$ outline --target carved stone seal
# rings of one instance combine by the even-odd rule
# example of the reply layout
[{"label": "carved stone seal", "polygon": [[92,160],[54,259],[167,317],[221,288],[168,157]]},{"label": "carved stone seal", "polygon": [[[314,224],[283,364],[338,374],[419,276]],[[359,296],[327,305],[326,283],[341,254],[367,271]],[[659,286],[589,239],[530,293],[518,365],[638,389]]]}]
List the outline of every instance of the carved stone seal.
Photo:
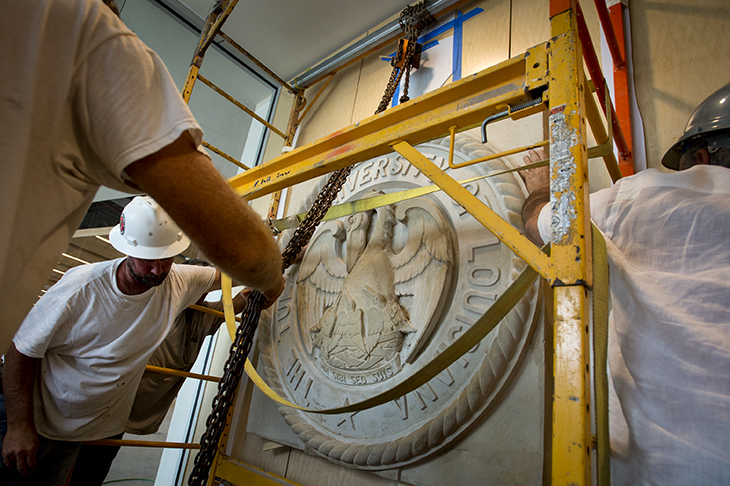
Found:
[{"label": "carved stone seal", "polygon": [[[468,213],[441,191],[324,223],[316,231],[299,266],[292,267],[286,274],[287,284],[270,324],[259,329],[260,371],[273,389],[293,402],[311,408],[331,408],[360,401],[380,393],[413,376],[475,322],[524,267],[524,263]],[[340,464],[368,469],[389,469],[421,460],[457,438],[480,416],[488,416],[509,379],[536,324],[536,288],[532,288],[490,335],[434,379],[413,392],[378,407],[344,415],[307,414],[282,405],[279,409],[286,421],[312,451]],[[429,180],[400,155],[394,153],[356,165],[335,204],[430,184]],[[466,184],[468,189],[508,222],[522,229],[520,213],[525,193],[518,175],[507,174]],[[448,140],[420,145],[417,149],[459,181],[508,167],[502,159],[454,170],[448,169]],[[487,155],[490,151],[469,136],[458,136],[453,160],[458,163]]]}]

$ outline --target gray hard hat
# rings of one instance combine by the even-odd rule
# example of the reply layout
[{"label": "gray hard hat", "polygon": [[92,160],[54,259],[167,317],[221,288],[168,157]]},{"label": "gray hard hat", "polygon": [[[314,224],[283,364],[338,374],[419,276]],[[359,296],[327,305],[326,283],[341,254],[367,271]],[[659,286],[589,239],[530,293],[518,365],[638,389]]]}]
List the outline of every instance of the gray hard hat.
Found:
[{"label": "gray hard hat", "polygon": [[669,169],[678,170],[681,157],[684,147],[696,140],[703,138],[707,139],[709,147],[730,147],[730,82],[705,99],[693,112],[688,121],[683,134],[679,139],[666,153],[662,159],[662,164]]}]

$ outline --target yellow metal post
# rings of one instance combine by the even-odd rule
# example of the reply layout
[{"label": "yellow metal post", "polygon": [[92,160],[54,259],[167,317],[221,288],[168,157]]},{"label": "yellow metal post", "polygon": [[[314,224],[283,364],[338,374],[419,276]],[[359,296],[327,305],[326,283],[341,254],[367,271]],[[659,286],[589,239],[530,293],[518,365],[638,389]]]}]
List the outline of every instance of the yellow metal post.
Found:
[{"label": "yellow metal post", "polygon": [[554,290],[554,377],[552,431],[552,484],[577,486],[590,484],[590,394],[588,368],[589,358],[588,335],[588,289],[591,285],[592,273],[588,196],[585,112],[585,96],[582,54],[577,34],[575,0],[551,0],[551,22],[552,34],[550,56],[550,150],[552,226],[551,279]]}]

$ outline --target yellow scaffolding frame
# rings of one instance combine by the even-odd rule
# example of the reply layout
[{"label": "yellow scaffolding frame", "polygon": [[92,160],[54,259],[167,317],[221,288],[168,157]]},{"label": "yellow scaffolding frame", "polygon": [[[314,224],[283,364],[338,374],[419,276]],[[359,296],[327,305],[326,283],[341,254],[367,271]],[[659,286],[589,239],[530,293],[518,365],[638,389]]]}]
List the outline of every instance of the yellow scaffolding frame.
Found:
[{"label": "yellow scaffolding frame", "polygon": [[[603,157],[614,180],[620,175],[615,157],[609,147],[612,141],[604,126],[584,72],[581,45],[578,35],[576,0],[550,0],[551,40],[526,51],[523,56],[513,58],[360,122],[311,144],[286,153],[268,162],[229,179],[230,186],[240,195],[252,199],[279,192],[287,187],[392,151],[397,151],[461,205],[553,286],[552,373],[553,384],[550,463],[551,485],[587,485],[591,483],[591,453],[592,449],[588,329],[588,301],[593,279],[587,174],[586,121],[587,119],[600,145],[592,150],[592,155]],[[417,144],[476,127],[484,120],[501,112],[505,106],[514,107],[533,101],[528,113],[510,110],[509,116],[516,118],[544,110],[549,110],[551,199],[560,202],[552,217],[562,222],[559,233],[554,235],[551,255],[547,256],[521,234],[414,148]],[[220,11],[211,14],[195,55],[183,95],[187,102],[200,67],[205,49],[238,1],[220,2]],[[223,455],[224,434],[214,466],[231,481],[251,480],[260,485],[261,473],[251,473],[251,468],[231,466],[233,461]],[[290,145],[294,131],[301,121],[299,114],[306,104],[302,91],[296,91],[287,129],[284,133],[286,145]],[[276,196],[269,214],[271,218],[279,201]],[[217,473],[215,469],[209,476],[211,484]]]}]

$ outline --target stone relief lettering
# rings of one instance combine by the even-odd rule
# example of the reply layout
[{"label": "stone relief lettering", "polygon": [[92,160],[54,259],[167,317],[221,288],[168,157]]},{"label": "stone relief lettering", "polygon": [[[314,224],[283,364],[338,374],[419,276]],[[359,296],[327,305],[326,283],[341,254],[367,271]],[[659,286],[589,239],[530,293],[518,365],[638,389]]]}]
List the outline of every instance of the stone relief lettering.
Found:
[{"label": "stone relief lettering", "polygon": [[435,377],[440,382],[448,387],[452,386],[455,382],[454,376],[452,374],[448,367],[447,369],[446,369]]},{"label": "stone relief lettering", "polygon": [[355,412],[347,417],[337,424],[338,427],[341,427],[346,424],[349,423],[352,429],[352,430],[356,430],[355,422],[354,419],[355,415],[359,412]]},{"label": "stone relief lettering", "polygon": [[[387,179],[393,176],[408,177],[415,179],[421,178],[421,172],[403,157],[399,155],[393,158],[385,157],[364,163],[357,171],[353,171],[349,177],[335,200],[334,204],[338,204],[342,202],[355,192],[364,188],[378,181]],[[424,154],[428,159],[432,161],[442,170],[448,168],[448,163],[446,158],[430,154]],[[479,194],[479,189],[476,184],[470,183],[469,189],[475,195]],[[424,177],[424,184],[432,183]]]},{"label": "stone relief lettering", "polygon": [[290,330],[290,328],[291,328],[289,324],[283,325],[285,326],[280,327],[278,333],[279,340],[280,342],[286,332]]},{"label": "stone relief lettering", "polygon": [[482,265],[471,268],[467,275],[467,279],[470,284],[480,287],[490,287],[496,284],[500,278],[500,269],[494,265]]},{"label": "stone relief lettering", "polygon": [[396,371],[395,367],[390,366],[386,366],[386,367],[374,373],[373,376],[374,382],[378,382],[383,381],[395,375]]},{"label": "stone relief lettering", "polygon": [[372,181],[373,177],[370,172],[375,164],[374,160],[363,165],[362,169],[360,171],[360,184],[361,186]]},{"label": "stone relief lettering", "polygon": [[394,404],[400,414],[401,419],[404,421],[408,420],[407,396],[404,396],[389,402]]},{"label": "stone relief lettering", "polygon": [[470,290],[462,294],[461,304],[463,308],[470,311],[481,315],[488,310],[489,306],[486,301],[494,302],[497,297],[497,293],[489,293]]},{"label": "stone relief lettering", "polygon": [[[464,368],[468,367],[470,363],[469,360],[468,361],[464,355],[457,360],[456,359],[455,364],[457,364]],[[443,352],[448,346],[447,344],[442,342],[440,344],[438,348],[439,352]]]},{"label": "stone relief lettering", "polygon": [[363,385],[368,383],[367,377],[364,375],[353,375],[355,376],[351,376],[351,383],[355,385]]},{"label": "stone relief lettering", "polygon": [[420,404],[420,409],[424,410],[428,407],[427,400],[432,402],[436,402],[438,400],[438,396],[430,385],[428,383],[418,388],[413,392],[417,398]]},{"label": "stone relief lettering", "polygon": [[308,378],[308,380],[304,390],[303,398],[306,399],[307,399],[313,383],[314,383],[314,380],[312,378]]},{"label": "stone relief lettering", "polygon": [[276,319],[278,323],[279,322],[284,321],[289,315],[291,311],[291,297],[282,297],[277,303]]},{"label": "stone relief lettering", "polygon": [[305,376],[307,372],[305,368],[300,364],[298,359],[296,363],[290,370],[289,374],[290,382],[293,386],[294,390],[296,390]]},{"label": "stone relief lettering", "polygon": [[361,172],[357,171],[346,179],[345,185],[338,196],[338,202],[340,202],[342,193],[346,188],[350,192],[354,192],[355,188],[357,185],[358,178],[360,177],[360,173]]},{"label": "stone relief lettering", "polygon": [[387,178],[387,173],[386,168],[388,164],[389,160],[388,158],[380,158],[376,163],[376,168],[375,179],[382,178]]},{"label": "stone relief lettering", "polygon": [[481,252],[477,250],[482,250],[500,244],[499,238],[491,234],[487,237],[483,238],[480,244],[472,244],[467,247],[468,260],[470,263],[476,261],[477,254]]}]

